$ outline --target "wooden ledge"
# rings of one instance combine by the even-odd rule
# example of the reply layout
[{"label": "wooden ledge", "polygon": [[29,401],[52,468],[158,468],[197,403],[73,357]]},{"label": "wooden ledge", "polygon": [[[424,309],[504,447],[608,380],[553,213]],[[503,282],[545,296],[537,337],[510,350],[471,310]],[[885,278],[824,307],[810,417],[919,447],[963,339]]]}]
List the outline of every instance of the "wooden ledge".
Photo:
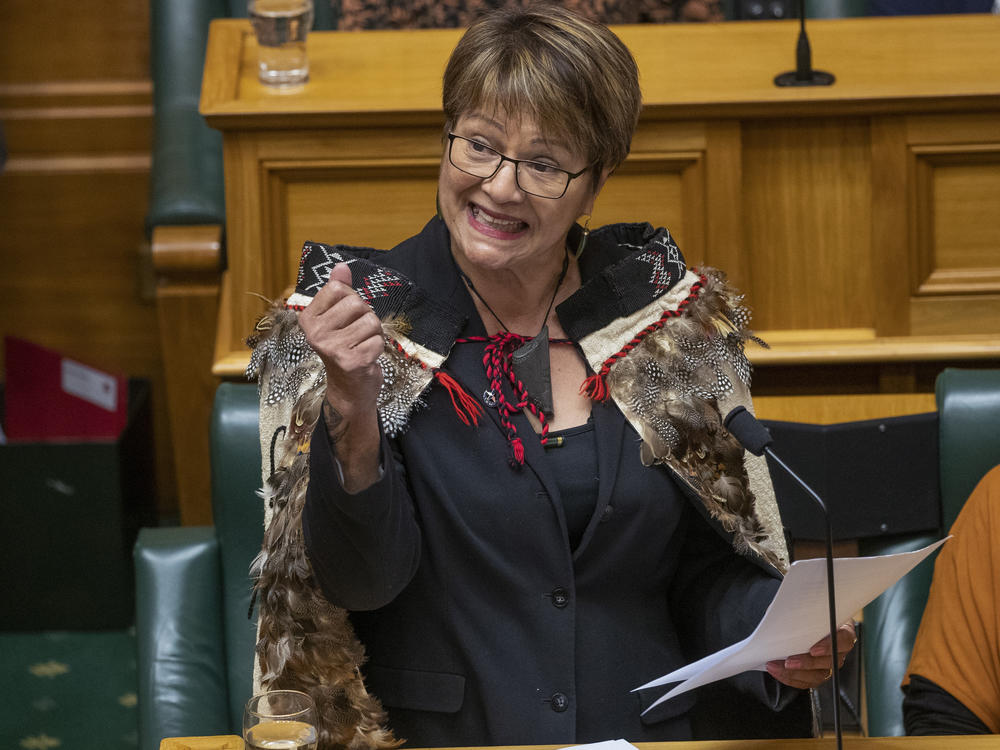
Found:
[{"label": "wooden ledge", "polygon": [[[756,367],[788,365],[817,365],[930,361],[956,361],[1000,359],[1000,336],[989,334],[942,337],[930,336],[877,337],[868,329],[766,331],[757,333],[770,346],[768,350],[750,342],[747,347],[747,355]],[[228,351],[218,348],[212,372],[216,376],[226,378],[243,378],[249,359],[249,351]]]},{"label": "wooden ledge", "polygon": [[1000,337],[995,334],[970,334],[954,336],[916,336],[878,337],[869,329],[825,329],[821,330],[767,331],[756,332],[771,348],[766,349],[751,343],[747,348],[748,357],[755,366],[788,365],[809,365],[896,362],[1000,359]]},{"label": "wooden ledge", "polygon": [[[996,43],[1000,17],[990,14],[957,14],[948,16],[874,17],[812,20],[809,27],[815,66],[837,74],[834,87],[779,88],[773,84],[774,76],[792,67],[799,24],[794,20],[687,24],[647,24],[613,27],[633,53],[642,72],[644,106],[643,119],[669,119],[854,115],[918,112],[997,111],[998,80],[981,72],[1000,69],[1000,47]],[[309,34],[310,82],[293,91],[277,91],[256,81],[257,44],[247,19],[217,19],[211,23],[200,109],[210,126],[222,129],[314,128],[392,123],[441,125],[441,74],[461,29],[377,30],[360,32],[318,31]]]}]

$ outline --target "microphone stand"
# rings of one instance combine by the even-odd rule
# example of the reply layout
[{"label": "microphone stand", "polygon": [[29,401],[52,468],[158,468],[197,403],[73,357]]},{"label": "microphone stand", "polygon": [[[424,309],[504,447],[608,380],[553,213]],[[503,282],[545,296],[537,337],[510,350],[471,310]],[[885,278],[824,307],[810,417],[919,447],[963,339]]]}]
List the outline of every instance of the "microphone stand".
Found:
[{"label": "microphone stand", "polygon": [[799,0],[799,7],[800,29],[796,51],[796,70],[777,75],[774,79],[775,86],[784,87],[793,86],[797,87],[808,86],[832,85],[836,77],[830,73],[813,69],[811,61],[811,49],[805,26],[805,9],[804,0]]},{"label": "microphone stand", "polygon": [[836,600],[834,580],[833,535],[828,510],[825,503],[815,491],[775,454],[770,445],[772,438],[766,427],[742,406],[737,406],[724,418],[724,425],[746,450],[758,456],[765,453],[803,488],[822,510],[825,524],[826,538],[826,563],[830,635],[831,639],[833,711],[837,750],[842,750],[842,728],[840,714],[840,694],[839,661],[837,638]]},{"label": "microphone stand", "polygon": [[823,512],[826,535],[826,562],[828,589],[830,635],[831,635],[833,715],[838,750],[842,750],[842,730],[840,714],[840,690],[838,649],[836,635],[837,631],[832,532],[832,528],[827,508],[824,502],[814,490],[782,461],[769,446],[764,446],[764,452],[801,486],[819,506]]}]

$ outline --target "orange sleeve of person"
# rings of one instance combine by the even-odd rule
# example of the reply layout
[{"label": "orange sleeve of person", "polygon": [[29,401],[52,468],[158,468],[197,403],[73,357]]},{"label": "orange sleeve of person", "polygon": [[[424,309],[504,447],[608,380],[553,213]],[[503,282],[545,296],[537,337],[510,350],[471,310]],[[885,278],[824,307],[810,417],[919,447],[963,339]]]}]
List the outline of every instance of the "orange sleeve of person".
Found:
[{"label": "orange sleeve of person", "polygon": [[944,545],[937,559],[928,602],[919,628],[907,674],[906,685],[911,674],[919,675],[943,688],[971,711],[994,733],[1000,733],[1000,466],[993,469],[982,479],[966,502],[951,531],[954,538]]}]

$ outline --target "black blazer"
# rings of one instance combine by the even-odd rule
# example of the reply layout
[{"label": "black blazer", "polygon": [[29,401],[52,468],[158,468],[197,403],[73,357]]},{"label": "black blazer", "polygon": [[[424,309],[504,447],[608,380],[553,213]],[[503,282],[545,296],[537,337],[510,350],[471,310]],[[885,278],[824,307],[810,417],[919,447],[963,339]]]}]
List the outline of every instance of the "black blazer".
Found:
[{"label": "black blazer", "polygon": [[[558,486],[529,423],[521,414],[513,418],[525,447],[525,466],[513,469],[506,460],[507,442],[494,408],[477,428],[461,424],[445,389],[432,385],[403,435],[382,443],[384,475],[373,487],[353,496],[342,491],[322,419],[314,434],[303,528],[310,561],[323,592],[333,604],[346,608],[370,659],[363,669],[367,686],[387,707],[390,726],[412,746],[578,743],[617,738],[640,741],[739,736],[809,736],[812,721],[806,694],[781,686],[761,671],[677,697],[641,717],[640,713],[663,692],[630,693],[634,687],[746,636],[756,625],[778,587],[778,573],[765,563],[736,555],[726,534],[703,515],[701,503],[665,469],[641,466],[638,437],[613,403],[593,405],[600,482],[597,506],[578,547],[570,549]],[[436,218],[416,237],[378,258],[468,317],[462,337],[486,334],[451,257],[446,228]],[[444,368],[472,395],[487,390],[480,343],[455,344]],[[619,248],[587,245],[583,276],[621,256]]]}]

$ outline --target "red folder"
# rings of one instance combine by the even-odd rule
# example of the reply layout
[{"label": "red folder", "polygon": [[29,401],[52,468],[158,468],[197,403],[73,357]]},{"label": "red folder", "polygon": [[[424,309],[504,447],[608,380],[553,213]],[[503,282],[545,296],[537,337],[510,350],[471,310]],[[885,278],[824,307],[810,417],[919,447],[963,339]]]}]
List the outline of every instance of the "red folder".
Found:
[{"label": "red folder", "polygon": [[5,432],[9,441],[96,441],[115,440],[127,424],[128,381],[125,376],[106,372],[61,355],[57,352],[15,337],[5,337]]}]

